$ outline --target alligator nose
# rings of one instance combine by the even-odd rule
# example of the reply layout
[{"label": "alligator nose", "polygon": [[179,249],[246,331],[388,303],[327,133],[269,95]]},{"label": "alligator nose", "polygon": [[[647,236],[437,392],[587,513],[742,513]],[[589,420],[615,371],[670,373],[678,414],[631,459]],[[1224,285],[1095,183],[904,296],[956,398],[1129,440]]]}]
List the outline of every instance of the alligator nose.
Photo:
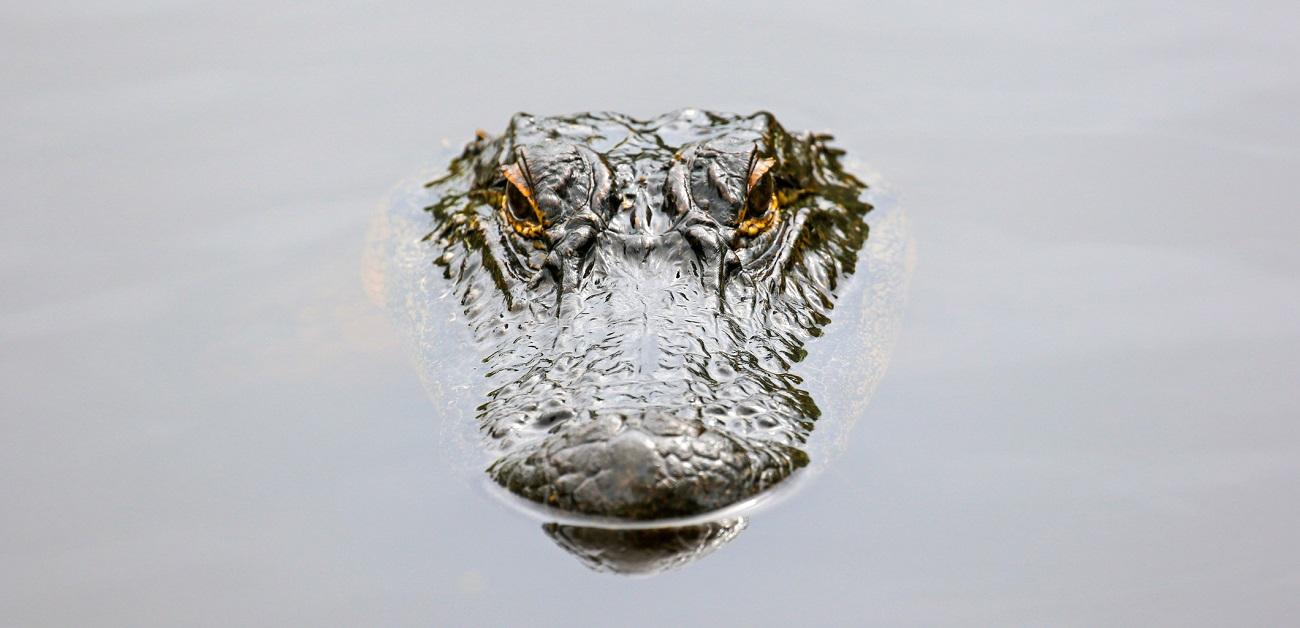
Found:
[{"label": "alligator nose", "polygon": [[658,479],[665,476],[664,459],[658,454],[654,442],[648,434],[635,430],[627,430],[612,438],[605,447],[603,469],[592,476],[591,480],[574,489],[585,494],[575,496],[579,501],[588,502],[607,500],[615,509],[627,509],[639,503],[653,500],[655,488]]},{"label": "alligator nose", "polygon": [[695,515],[723,508],[752,496],[778,483],[809,461],[804,451],[779,443],[747,439],[705,426],[698,418],[609,416],[596,418],[547,437],[535,446],[506,455],[487,469],[493,480],[522,497],[564,510],[583,514],[643,520]]}]

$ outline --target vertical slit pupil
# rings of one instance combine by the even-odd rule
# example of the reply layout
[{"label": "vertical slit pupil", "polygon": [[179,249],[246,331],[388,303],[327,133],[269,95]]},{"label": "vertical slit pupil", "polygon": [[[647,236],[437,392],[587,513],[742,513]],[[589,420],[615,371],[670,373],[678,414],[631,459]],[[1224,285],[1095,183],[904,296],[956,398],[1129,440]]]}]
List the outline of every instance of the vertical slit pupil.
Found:
[{"label": "vertical slit pupil", "polygon": [[747,219],[757,219],[765,215],[770,209],[775,191],[773,178],[770,173],[763,175],[750,191],[746,201],[747,205],[743,216]]},{"label": "vertical slit pupil", "polygon": [[520,190],[513,183],[507,183],[507,204],[513,218],[522,222],[536,223],[536,217],[528,200]]}]

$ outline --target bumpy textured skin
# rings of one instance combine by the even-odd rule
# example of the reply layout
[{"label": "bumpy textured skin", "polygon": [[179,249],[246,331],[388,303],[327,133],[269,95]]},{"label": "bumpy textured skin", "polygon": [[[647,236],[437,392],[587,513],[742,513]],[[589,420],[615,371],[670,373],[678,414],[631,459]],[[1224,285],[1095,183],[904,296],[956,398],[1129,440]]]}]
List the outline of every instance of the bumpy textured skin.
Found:
[{"label": "bumpy textured skin", "polygon": [[[636,520],[702,514],[756,495],[808,463],[803,447],[819,416],[817,406],[789,369],[805,355],[804,344],[829,323],[839,281],[852,270],[867,234],[863,183],[843,171],[826,135],[786,133],[769,113],[741,116],[687,110],[644,121],[606,112],[544,119],[519,113],[500,137],[483,134],[452,162],[446,175],[427,184],[436,200],[428,209],[435,224],[427,242],[441,251],[437,262],[460,300],[494,387],[477,414],[479,426],[498,458],[487,471],[495,481],[522,497],[572,512]],[[755,163],[770,163],[769,185],[781,202],[757,236],[740,226]],[[511,165],[525,171],[544,224],[522,231],[503,207]]]},{"label": "bumpy textured skin", "polygon": [[620,415],[601,416],[544,440],[538,447],[508,454],[488,469],[492,476],[516,494],[563,509],[633,519],[688,515],[719,509],[748,497],[780,481],[808,461],[804,451],[782,444],[742,438],[718,429],[709,428],[697,419],[628,418]]}]

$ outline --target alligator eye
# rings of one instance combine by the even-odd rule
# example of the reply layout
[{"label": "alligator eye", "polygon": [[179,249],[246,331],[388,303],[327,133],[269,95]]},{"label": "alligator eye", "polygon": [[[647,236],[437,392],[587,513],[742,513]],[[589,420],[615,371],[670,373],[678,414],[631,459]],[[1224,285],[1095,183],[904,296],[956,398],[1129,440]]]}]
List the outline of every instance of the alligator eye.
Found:
[{"label": "alligator eye", "polygon": [[771,169],[775,162],[772,158],[757,159],[750,168],[746,200],[737,217],[737,232],[743,235],[753,237],[767,230],[779,220],[779,204]]},{"label": "alligator eye", "polygon": [[545,226],[544,216],[537,204],[526,174],[518,163],[502,167],[502,173],[507,181],[506,192],[503,196],[501,209],[507,220],[516,233],[526,238],[536,238],[542,234]]}]

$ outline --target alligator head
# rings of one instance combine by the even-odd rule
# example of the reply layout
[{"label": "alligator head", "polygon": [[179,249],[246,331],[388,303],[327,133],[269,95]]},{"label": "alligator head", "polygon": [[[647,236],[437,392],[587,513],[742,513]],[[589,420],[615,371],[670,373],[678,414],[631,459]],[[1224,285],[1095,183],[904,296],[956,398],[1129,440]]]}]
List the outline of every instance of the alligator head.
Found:
[{"label": "alligator head", "polygon": [[638,520],[691,516],[741,502],[784,480],[810,460],[804,448],[820,412],[791,369],[806,355],[805,344],[829,323],[839,282],[853,267],[867,234],[863,183],[844,171],[826,135],[788,133],[767,113],[743,116],[687,110],[645,121],[607,113],[556,117],[515,116],[499,137],[481,132],[441,177],[426,184],[434,228],[426,239],[475,339],[493,388],[478,410],[477,423],[497,457],[487,470],[491,478],[518,496],[573,513]]}]

